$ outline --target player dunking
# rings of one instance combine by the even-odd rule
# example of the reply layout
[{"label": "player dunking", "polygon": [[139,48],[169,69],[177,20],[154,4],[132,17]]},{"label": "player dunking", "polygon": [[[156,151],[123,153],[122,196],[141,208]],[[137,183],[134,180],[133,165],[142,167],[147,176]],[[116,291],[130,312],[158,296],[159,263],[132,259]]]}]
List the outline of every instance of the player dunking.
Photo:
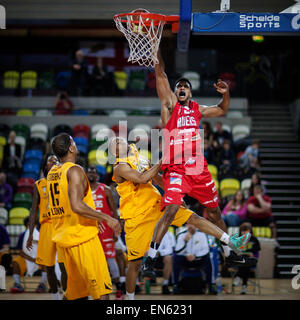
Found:
[{"label": "player dunking", "polygon": [[[152,179],[161,187],[163,187],[162,177],[158,173],[160,168],[161,162],[151,167],[148,160],[142,158],[139,154],[135,144],[128,145],[125,139],[119,137],[111,140],[109,147],[110,153],[116,156],[113,179],[118,184],[117,191],[120,196],[120,217],[125,221],[125,238],[128,254],[128,270],[126,276],[126,295],[128,300],[134,300],[134,294],[136,281],[145,251],[149,251],[151,239],[156,223],[163,215],[160,209],[162,197],[151,181]],[[238,238],[232,237],[209,221],[201,217],[189,210],[181,206],[173,220],[170,223],[177,226],[181,226],[185,223],[192,224],[201,231],[211,235],[223,241],[235,249],[238,249],[245,244],[247,240],[247,236]],[[154,279],[156,273],[152,272],[148,275]]]},{"label": "player dunking", "polygon": [[[166,209],[163,216],[157,223],[147,258],[142,266],[142,271],[144,275],[151,275],[153,272],[153,264],[159,245],[169,226],[176,217],[177,212],[182,202],[183,197],[187,194],[196,199],[207,208],[208,219],[225,232],[228,230],[221,216],[221,212],[218,203],[218,196],[216,187],[207,167],[207,163],[203,156],[201,158],[203,165],[202,171],[197,174],[187,174],[188,170],[190,171],[198,165],[194,159],[185,159],[180,153],[181,163],[178,163],[178,150],[180,149],[175,147],[176,143],[181,145],[181,152],[186,149],[195,150],[197,141],[199,137],[198,129],[201,118],[215,117],[224,116],[228,110],[230,99],[228,85],[219,79],[214,86],[218,92],[223,96],[219,104],[208,107],[200,105],[191,99],[192,95],[192,87],[190,81],[185,78],[181,78],[176,81],[174,92],[171,89],[165,70],[165,66],[160,51],[158,51],[158,59],[159,63],[155,65],[156,83],[156,87],[157,93],[161,101],[161,119],[165,129],[170,133],[175,131],[187,134],[188,139],[180,139],[180,136],[171,140],[169,144],[165,143],[164,153],[169,155],[168,162],[162,164],[164,188],[165,192],[162,200],[161,209]],[[228,246],[223,243],[226,263],[238,265],[242,263],[243,265],[247,264],[253,265],[256,261],[252,259],[247,259],[237,254]]]}]

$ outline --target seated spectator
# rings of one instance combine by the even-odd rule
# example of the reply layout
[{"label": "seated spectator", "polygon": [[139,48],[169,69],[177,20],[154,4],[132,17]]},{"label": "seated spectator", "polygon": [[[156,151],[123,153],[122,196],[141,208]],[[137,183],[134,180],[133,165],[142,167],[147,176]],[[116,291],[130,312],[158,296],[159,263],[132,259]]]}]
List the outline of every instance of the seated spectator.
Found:
[{"label": "seated spectator", "polygon": [[247,215],[249,222],[251,222],[252,226],[269,226],[272,231],[272,237],[276,239],[276,226],[272,215],[271,198],[264,194],[263,189],[261,185],[256,185],[254,188],[253,195],[248,199],[247,206],[248,213]]},{"label": "seated spectator", "polygon": [[266,193],[266,189],[264,185],[266,182],[261,180],[260,174],[257,170],[257,172],[253,173],[251,177],[251,185],[249,189],[249,196],[253,196],[253,190],[255,185],[261,185],[262,189],[263,189],[264,193]]},{"label": "seated spectator", "polygon": [[220,149],[219,160],[220,165],[219,166],[220,175],[224,177],[226,175],[230,174],[232,175],[234,169],[235,161],[235,157],[232,147],[231,149],[231,144],[230,140],[225,139]]},{"label": "seated spectator", "polygon": [[209,145],[209,142],[206,138],[204,141],[204,156],[208,164],[211,164],[216,165],[216,156],[215,151],[213,147]]},{"label": "seated spectator", "polygon": [[[25,275],[32,277],[36,271],[38,271],[40,267],[35,261],[36,257],[38,244],[39,234],[38,230],[35,227],[33,234],[33,238],[32,247],[29,251],[26,247],[27,242],[29,235],[29,227],[28,229],[29,221],[29,217],[24,218],[24,225],[26,226],[26,230],[20,234],[17,245],[17,249],[19,250],[19,255],[15,258],[14,258],[12,263],[13,267],[13,273],[14,285],[9,289],[13,293],[20,293],[24,292],[24,288],[20,285],[20,277]],[[35,293],[44,293],[46,290],[47,273],[43,269],[42,274],[41,282],[36,289]]]},{"label": "seated spectator", "polygon": [[247,203],[244,196],[243,192],[240,190],[235,194],[233,199],[229,201],[225,207],[222,212],[222,217],[225,222],[227,226],[239,226],[247,217]]},{"label": "seated spectator", "polygon": [[224,140],[230,140],[231,142],[231,135],[228,131],[223,129],[222,123],[219,121],[217,121],[215,127],[216,125],[216,131],[214,132],[213,139],[213,145],[216,149],[220,149],[223,144]]},{"label": "seated spectator", "polygon": [[7,177],[7,183],[13,186],[13,191],[15,192],[17,184],[17,182],[22,170],[22,150],[20,145],[15,143],[16,139],[16,132],[14,131],[10,131],[8,139],[8,143],[5,145],[3,153],[4,153],[3,158],[3,171],[6,173]]},{"label": "seated spectator", "polygon": [[246,148],[245,153],[241,156],[240,161],[240,166],[244,169],[245,173],[249,171],[254,171],[259,168],[259,162],[258,158],[259,152],[259,140],[253,140],[251,145]]},{"label": "seated spectator", "polygon": [[[261,250],[259,241],[256,237],[252,235],[252,226],[249,222],[245,222],[241,224],[240,228],[240,232],[239,236],[241,236],[249,232],[251,233],[251,237],[246,247],[243,249],[242,254],[247,256],[250,257],[258,259],[259,253],[260,249]],[[242,289],[241,294],[246,294],[247,292],[247,284],[249,277],[250,279],[251,271],[251,267],[240,266],[238,269],[237,276],[234,281],[234,285],[239,285],[240,281],[240,277],[242,280]]]},{"label": "seated spectator", "polygon": [[3,207],[7,209],[8,211],[11,207],[11,203],[13,199],[13,190],[11,185],[6,182],[6,175],[4,172],[0,172],[0,207]]},{"label": "seated spectator", "polygon": [[205,121],[203,122],[202,123],[202,127],[204,130],[204,139],[207,139],[208,140],[208,144],[210,148],[211,147],[213,143],[213,138],[214,136],[213,131],[209,122]]},{"label": "seated spectator", "polygon": [[109,88],[108,89],[107,83],[108,73],[107,68],[103,61],[102,57],[98,57],[96,65],[93,67],[92,74],[92,82],[93,94],[96,95],[108,95],[108,93],[107,92]]},{"label": "seated spectator", "polygon": [[158,257],[155,263],[163,266],[163,277],[162,290],[162,294],[170,294],[169,287],[168,289],[170,276],[172,275],[172,257],[176,242],[174,234],[169,231],[168,231],[163,238],[160,245],[157,253]]},{"label": "seated spectator", "polygon": [[0,265],[4,266],[5,269],[7,274],[9,274],[9,270],[11,265],[12,257],[10,253],[9,254],[10,244],[10,240],[9,235],[4,225],[0,224]]},{"label": "seated spectator", "polygon": [[187,229],[182,232],[178,234],[175,250],[175,255],[173,263],[174,289],[174,293],[180,293],[178,285],[179,285],[180,276],[181,272],[185,269],[191,268],[195,268],[204,271],[205,275],[205,281],[208,287],[209,294],[216,294],[216,291],[214,283],[214,278],[212,272],[212,263],[210,257],[210,253],[209,246],[207,238],[205,234],[199,231],[192,225],[187,225]]},{"label": "seated spectator", "polygon": [[75,54],[75,58],[72,62],[72,66],[71,87],[74,95],[80,96],[85,94],[85,90],[87,85],[88,79],[88,64],[86,60],[83,55],[83,53],[81,50],[77,50]]},{"label": "seated spectator", "polygon": [[69,98],[67,92],[61,92],[57,94],[57,96],[56,101],[54,106],[55,110],[55,114],[60,115],[68,115],[72,114],[73,108],[73,104],[71,100]]}]

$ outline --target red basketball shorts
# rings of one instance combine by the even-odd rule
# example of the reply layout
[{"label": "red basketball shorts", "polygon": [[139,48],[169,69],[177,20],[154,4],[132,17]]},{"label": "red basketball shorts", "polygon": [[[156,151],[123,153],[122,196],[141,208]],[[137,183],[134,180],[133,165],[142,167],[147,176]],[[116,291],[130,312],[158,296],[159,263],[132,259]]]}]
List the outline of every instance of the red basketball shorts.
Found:
[{"label": "red basketball shorts", "polygon": [[176,170],[177,166],[173,166],[172,168],[168,168],[163,174],[164,194],[161,205],[161,211],[168,205],[173,204],[181,205],[185,195],[189,195],[190,197],[194,198],[200,202],[204,206],[210,208],[214,208],[218,206],[219,197],[218,194],[217,189],[209,171],[205,165],[202,172],[200,175],[185,175],[180,167]]}]

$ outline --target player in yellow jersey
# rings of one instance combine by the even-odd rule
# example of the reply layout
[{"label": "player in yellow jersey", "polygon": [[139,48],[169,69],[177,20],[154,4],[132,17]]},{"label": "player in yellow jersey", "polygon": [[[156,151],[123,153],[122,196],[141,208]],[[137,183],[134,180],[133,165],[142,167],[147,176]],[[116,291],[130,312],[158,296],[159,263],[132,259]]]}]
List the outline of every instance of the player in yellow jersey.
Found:
[{"label": "player in yellow jersey", "polygon": [[[124,229],[126,234],[125,238],[128,254],[128,269],[126,277],[126,291],[127,299],[131,300],[134,299],[134,292],[136,281],[143,257],[146,251],[152,251],[150,244],[157,221],[160,220],[164,213],[161,209],[161,196],[157,189],[152,184],[151,179],[163,189],[162,177],[158,174],[160,167],[162,161],[150,168],[149,160],[144,160],[139,154],[135,144],[130,145],[122,138],[118,137],[111,139],[109,146],[110,153],[116,157],[113,180],[118,184],[117,189],[120,196],[120,218],[125,220],[125,225]],[[186,223],[193,225],[201,231],[205,233],[213,236],[227,244],[235,250],[237,249],[233,243],[231,237],[226,233],[209,221],[199,216],[190,210],[181,206],[171,224],[177,226],[181,226]],[[154,270],[146,275],[155,278]],[[176,183],[173,187],[176,188]]]},{"label": "player in yellow jersey", "polygon": [[49,201],[51,217],[53,222],[53,235],[52,239],[62,251],[64,264],[68,275],[67,290],[65,296],[68,300],[82,299],[91,296],[95,299],[109,299],[109,294],[112,290],[112,284],[105,256],[98,235],[98,221],[104,221],[114,232],[117,237],[120,233],[121,229],[119,221],[101,212],[96,211],[89,182],[84,170],[81,166],[75,164],[78,152],[76,145],[72,137],[65,133],[62,133],[53,138],[52,149],[54,153],[58,158],[61,164],[57,166],[53,166],[47,176],[47,189],[49,193]]},{"label": "player in yellow jersey", "polygon": [[[46,161],[43,167],[44,175],[45,177],[35,182],[33,193],[33,200],[29,220],[29,235],[26,246],[29,251],[32,247],[33,233],[37,220],[38,213],[39,211],[39,217],[40,229],[36,261],[37,265],[38,264],[46,267],[48,283],[54,300],[59,300],[60,298],[58,290],[58,281],[55,272],[56,254],[57,252],[56,245],[52,240],[52,223],[49,210],[47,187],[47,182],[46,177],[52,166],[58,164],[58,158],[54,155],[50,155],[46,157]],[[66,291],[67,274],[66,273],[63,262],[58,258],[59,265],[61,272],[61,280],[63,291]]]}]

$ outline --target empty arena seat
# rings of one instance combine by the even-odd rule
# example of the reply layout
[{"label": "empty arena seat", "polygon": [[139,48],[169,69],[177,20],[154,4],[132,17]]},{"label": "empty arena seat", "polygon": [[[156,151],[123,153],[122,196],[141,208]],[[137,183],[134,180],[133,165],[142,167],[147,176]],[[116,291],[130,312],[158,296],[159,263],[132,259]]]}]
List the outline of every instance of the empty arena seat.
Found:
[{"label": "empty arena seat", "polygon": [[13,70],[9,70],[5,72],[4,71],[3,80],[3,85],[5,89],[17,89],[19,85],[20,79],[20,72]]},{"label": "empty arena seat", "polygon": [[29,138],[26,145],[28,149],[37,150],[41,150],[43,152],[44,147],[45,143],[41,138]]},{"label": "empty arena seat", "polygon": [[11,130],[10,126],[4,123],[1,123],[0,126],[0,135],[5,137],[8,138],[10,130]]},{"label": "empty arena seat", "polygon": [[199,90],[200,86],[200,76],[198,72],[192,71],[187,71],[183,73],[182,77],[188,78],[192,85],[192,90]]},{"label": "empty arena seat", "polygon": [[17,192],[26,192],[32,194],[33,194],[33,190],[34,184],[35,183],[34,179],[30,178],[20,178],[17,183]]},{"label": "empty arena seat", "polygon": [[244,194],[244,195],[248,195],[249,188],[251,187],[252,180],[249,178],[242,180],[241,185],[241,189]]},{"label": "empty arena seat", "polygon": [[30,210],[32,203],[32,195],[28,193],[18,192],[14,195],[13,200],[13,206],[15,207],[19,207],[26,208]]},{"label": "empty arena seat", "polygon": [[21,158],[23,158],[25,150],[26,145],[26,141],[24,137],[22,136],[16,136],[15,143],[20,145],[21,149]]},{"label": "empty arena seat", "polygon": [[39,82],[39,88],[42,89],[52,89],[54,86],[54,72],[48,71],[44,71],[39,73],[39,79],[38,84]]},{"label": "empty arena seat", "polygon": [[212,176],[213,179],[217,179],[218,175],[218,169],[215,165],[209,164],[208,163],[207,167],[209,171]]},{"label": "empty arena seat", "polygon": [[28,216],[29,216],[29,211],[27,208],[19,207],[13,207],[9,212],[9,225],[13,225],[18,224],[20,225],[23,224],[24,218]]},{"label": "empty arena seat", "polygon": [[76,137],[75,136],[74,141],[76,144],[77,148],[81,153],[86,154],[88,153],[88,148],[89,142],[87,138],[83,137]]},{"label": "empty arena seat", "polygon": [[110,129],[108,125],[104,124],[96,124],[91,127],[91,138],[94,139],[99,140],[99,137],[102,138],[106,136],[110,137]]},{"label": "empty arena seat", "polygon": [[30,129],[28,125],[21,123],[17,123],[19,124],[16,124],[12,126],[12,130],[15,131],[17,136],[23,136],[26,140],[30,135]]},{"label": "empty arena seat", "polygon": [[15,249],[17,245],[19,235],[23,232],[24,232],[26,228],[23,223],[25,222],[23,221],[19,224],[11,224],[6,226],[6,228],[10,238],[10,248]]},{"label": "empty arena seat", "polygon": [[106,166],[108,160],[108,156],[106,152],[102,150],[91,150],[88,154],[88,164],[91,165],[99,165]]},{"label": "empty arena seat", "polygon": [[88,116],[89,114],[89,112],[87,110],[83,109],[77,109],[73,111],[72,114],[73,115],[84,116]]},{"label": "empty arena seat", "polygon": [[73,131],[71,127],[67,125],[63,124],[60,124],[56,126],[55,127],[53,130],[53,136],[55,136],[59,134],[64,132],[72,136],[73,136]]},{"label": "empty arena seat", "polygon": [[37,72],[30,70],[22,72],[21,77],[21,88],[24,89],[35,89],[37,85]]},{"label": "empty arena seat", "polygon": [[236,141],[240,139],[244,138],[250,135],[250,129],[248,125],[236,125],[232,128],[232,132],[233,140]]},{"label": "empty arena seat", "polygon": [[39,138],[43,140],[43,141],[47,141],[48,135],[49,130],[47,125],[43,123],[35,123],[37,124],[33,124],[30,128],[30,137],[33,138]]},{"label": "empty arena seat", "polygon": [[7,140],[5,136],[1,136],[0,134],[0,146],[4,147],[7,143]]},{"label": "empty arena seat", "polygon": [[17,111],[16,115],[19,116],[33,116],[33,111],[31,109],[23,108],[25,109],[21,109]]},{"label": "empty arena seat", "polygon": [[143,124],[138,124],[133,127],[133,129],[140,129],[145,130],[149,135],[151,132],[151,126],[147,124],[145,124],[141,123]]},{"label": "empty arena seat", "polygon": [[90,127],[84,124],[79,124],[73,127],[73,135],[74,137],[78,137],[82,136],[87,138],[88,139],[89,139],[90,133]]},{"label": "empty arena seat", "polygon": [[29,177],[35,179],[33,180],[37,180],[39,176],[40,172],[40,166],[38,164],[34,163],[33,164],[25,162],[24,166],[23,167],[23,171],[21,177],[22,178],[24,178]]},{"label": "empty arena seat", "polygon": [[119,110],[118,109],[114,110],[109,113],[109,117],[120,118],[125,118],[127,117],[127,113],[123,110]]},{"label": "empty arena seat", "polygon": [[137,90],[141,91],[145,90],[146,83],[145,74],[144,70],[136,71],[131,70],[129,77],[129,88],[133,90]]},{"label": "empty arena seat", "polygon": [[63,91],[68,89],[70,84],[72,73],[71,71],[60,71],[56,76],[55,82],[56,80],[56,85],[58,89]]},{"label": "empty arena seat", "polygon": [[240,111],[228,111],[226,115],[227,118],[243,118],[243,113]]},{"label": "empty arena seat", "polygon": [[25,152],[24,158],[27,164],[28,163],[33,164],[37,164],[39,166],[41,165],[43,157],[43,154],[41,150],[31,149]]},{"label": "empty arena seat", "polygon": [[0,210],[0,224],[5,225],[8,223],[8,211],[4,208],[1,207]]},{"label": "empty arena seat", "polygon": [[239,180],[231,178],[226,178],[220,181],[220,188],[221,196],[222,198],[226,197],[230,195],[234,195],[240,188],[240,184]]},{"label": "empty arena seat", "polygon": [[254,236],[256,237],[263,238],[272,238],[272,232],[271,228],[267,226],[263,227],[263,226],[258,227],[254,226],[256,227],[252,227],[252,231]]},{"label": "empty arena seat", "polygon": [[113,74],[115,83],[116,83],[118,89],[122,91],[124,91],[127,87],[128,80],[128,76],[126,72],[122,71],[115,71]]},{"label": "empty arena seat", "polygon": [[53,115],[53,114],[50,110],[44,109],[39,109],[41,110],[37,110],[35,113],[35,116],[42,117],[49,117]]}]

